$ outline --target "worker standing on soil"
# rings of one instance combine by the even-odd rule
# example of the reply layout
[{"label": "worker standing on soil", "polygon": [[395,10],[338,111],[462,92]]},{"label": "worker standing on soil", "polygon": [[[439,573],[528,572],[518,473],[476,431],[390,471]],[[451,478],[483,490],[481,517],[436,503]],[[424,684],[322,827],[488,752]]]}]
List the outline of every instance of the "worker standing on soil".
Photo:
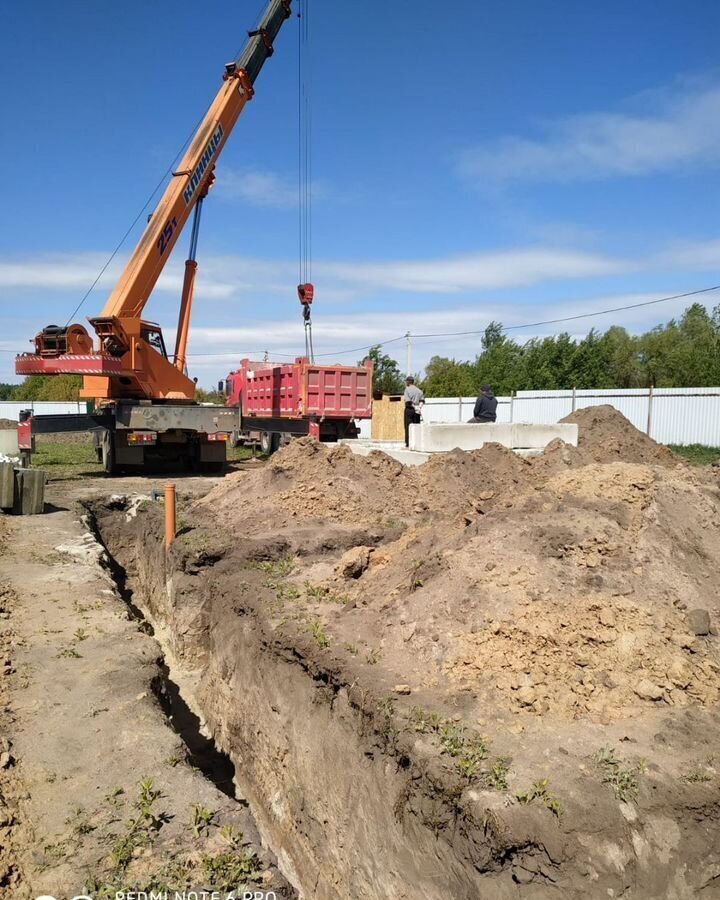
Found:
[{"label": "worker standing on soil", "polygon": [[496,421],[497,400],[489,384],[483,384],[481,388],[481,392],[476,401],[473,417],[468,421],[472,423],[488,423]]},{"label": "worker standing on soil", "polygon": [[406,386],[403,397],[405,403],[404,418],[404,423],[405,445],[409,447],[409,425],[412,423],[418,424],[421,420],[421,409],[425,402],[423,391],[415,385],[415,379],[411,376],[406,377]]}]

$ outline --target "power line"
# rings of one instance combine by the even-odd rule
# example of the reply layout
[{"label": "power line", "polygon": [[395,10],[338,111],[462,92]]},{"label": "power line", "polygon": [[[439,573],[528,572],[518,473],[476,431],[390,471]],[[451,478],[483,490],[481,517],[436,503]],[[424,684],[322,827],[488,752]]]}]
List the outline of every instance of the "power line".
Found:
[{"label": "power line", "polygon": [[[550,324],[555,324],[615,313],[704,294],[720,290],[720,284],[713,286],[654,299],[588,313],[584,313],[526,324],[506,326],[503,331],[528,329]],[[316,355],[324,358],[360,352],[376,347],[383,347],[406,339],[406,333],[394,338],[373,342],[367,345],[328,352]],[[468,336],[484,334],[485,329],[457,332],[444,332],[417,334],[412,334],[413,338],[444,338]],[[242,351],[230,350],[222,353],[188,354],[192,358],[208,358],[232,355],[251,355],[257,353],[264,353],[264,350]],[[290,358],[294,358],[297,354],[274,352],[273,355]],[[17,353],[22,351],[0,349],[1,353]]]},{"label": "power line", "polygon": [[[661,303],[720,290],[720,285],[710,287],[655,299],[603,310],[519,325],[503,326],[502,331],[521,330],[551,324],[555,324],[614,313]],[[485,329],[469,331],[444,333],[413,334],[413,337],[422,338],[453,337],[483,334]]]},{"label": "power line", "polygon": [[204,114],[197,122],[191,131],[180,149],[137,214],[90,286],[66,321],[66,327],[77,314],[104,274],[121,248],[141,217],[148,207],[166,179],[172,172],[177,161],[185,150],[193,136],[198,129],[204,117]]}]

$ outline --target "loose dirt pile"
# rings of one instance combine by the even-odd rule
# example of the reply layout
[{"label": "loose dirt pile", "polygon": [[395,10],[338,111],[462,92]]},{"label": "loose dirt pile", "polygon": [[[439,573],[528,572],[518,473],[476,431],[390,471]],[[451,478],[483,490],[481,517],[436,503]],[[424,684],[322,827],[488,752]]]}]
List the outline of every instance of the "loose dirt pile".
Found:
[{"label": "loose dirt pile", "polygon": [[281,517],[286,519],[309,518],[348,522],[379,523],[402,520],[402,524],[428,513],[445,518],[451,518],[490,507],[514,491],[528,471],[528,464],[503,446],[492,444],[471,453],[456,451],[434,458],[422,467],[407,467],[381,452],[373,452],[367,457],[360,457],[343,444],[331,449],[307,437],[293,442],[273,457],[269,464],[253,473],[241,472],[229,476],[199,503],[233,519]]},{"label": "loose dirt pile", "polygon": [[[342,869],[343,858],[317,863],[329,832],[359,872],[361,861],[388,849],[387,870],[421,872],[432,846],[458,879],[453,896],[544,897],[597,895],[669,900],[713,889],[720,866],[715,832],[720,801],[716,746],[720,738],[720,585],[720,489],[710,472],[688,466],[642,434],[613,409],[602,407],[576,413],[581,436],[577,449],[556,442],[541,458],[527,462],[499,446],[439,455],[421,467],[407,468],[381,453],[358,457],[345,446],[329,449],[305,438],[294,442],[263,465],[228,476],[201,500],[181,508],[182,531],[170,554],[171,578],[166,577],[160,513],[151,505],[127,525],[144,567],[141,578],[155,616],[173,637],[173,652],[201,677],[204,709],[219,731],[240,741],[239,761],[257,760],[256,778],[265,798],[297,797],[293,812],[274,823],[281,834],[288,819],[299,822],[296,851],[315,822],[329,820],[307,857],[330,872]],[[344,800],[358,785],[365,807],[362,839],[349,827]],[[270,722],[259,722],[251,706],[260,696]],[[363,885],[379,883],[371,872]]]},{"label": "loose dirt pile", "polygon": [[677,457],[666,447],[657,443],[634,427],[626,418],[613,407],[607,404],[578,410],[560,421],[577,424],[579,429],[578,447],[584,458],[604,463],[615,461],[672,466],[678,462]]},{"label": "loose dirt pile", "polygon": [[13,429],[17,428],[18,423],[16,420],[12,420],[4,418],[0,418],[0,430]]},{"label": "loose dirt pile", "polygon": [[[347,607],[335,629],[349,639],[369,627],[399,664],[407,651],[423,661],[423,685],[448,676],[485,700],[520,713],[555,713],[565,718],[588,717],[602,722],[632,716],[637,707],[712,705],[720,698],[720,659],[714,634],[699,633],[697,622],[707,615],[711,624],[720,621],[720,599],[715,572],[720,560],[720,504],[715,484],[644,435],[611,407],[594,407],[568,417],[581,428],[578,449],[556,442],[544,457],[529,463],[498,445],[435,456],[423,467],[405,467],[378,451],[361,458],[342,445],[331,450],[306,438],[292,443],[257,472],[232,474],[197,505],[249,533],[300,523],[321,529],[331,522],[373,526],[368,543],[337,562],[321,561],[294,577],[299,593],[309,581],[318,585],[309,599],[341,598]],[[382,630],[371,625],[366,609],[383,619]]]}]

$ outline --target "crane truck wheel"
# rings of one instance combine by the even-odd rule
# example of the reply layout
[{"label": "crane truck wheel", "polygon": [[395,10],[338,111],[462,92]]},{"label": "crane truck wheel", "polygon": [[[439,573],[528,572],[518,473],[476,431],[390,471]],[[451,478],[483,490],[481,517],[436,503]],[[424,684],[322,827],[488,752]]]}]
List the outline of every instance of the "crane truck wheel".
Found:
[{"label": "crane truck wheel", "polygon": [[260,443],[261,451],[268,456],[273,454],[278,449],[280,442],[280,434],[269,432],[262,432],[260,436]]}]

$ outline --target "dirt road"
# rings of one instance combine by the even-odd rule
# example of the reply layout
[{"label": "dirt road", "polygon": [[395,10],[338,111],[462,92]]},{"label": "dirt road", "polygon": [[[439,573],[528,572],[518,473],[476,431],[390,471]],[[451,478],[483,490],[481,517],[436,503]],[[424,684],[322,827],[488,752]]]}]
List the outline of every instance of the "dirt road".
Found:
[{"label": "dirt road", "polygon": [[[0,899],[19,900],[41,894],[72,896],[84,889],[100,899],[125,886],[233,888],[245,885],[277,891],[279,896],[293,896],[259,838],[244,801],[235,798],[231,766],[203,736],[201,723],[183,706],[163,664],[161,651],[147,624],[133,617],[111,576],[103,550],[84,526],[76,500],[120,490],[145,493],[164,484],[162,479],[93,479],[51,483],[47,497],[52,509],[46,516],[1,519],[0,584],[0,702],[3,710],[0,749]],[[200,494],[212,486],[213,479],[184,479],[178,483],[181,494]]]}]

